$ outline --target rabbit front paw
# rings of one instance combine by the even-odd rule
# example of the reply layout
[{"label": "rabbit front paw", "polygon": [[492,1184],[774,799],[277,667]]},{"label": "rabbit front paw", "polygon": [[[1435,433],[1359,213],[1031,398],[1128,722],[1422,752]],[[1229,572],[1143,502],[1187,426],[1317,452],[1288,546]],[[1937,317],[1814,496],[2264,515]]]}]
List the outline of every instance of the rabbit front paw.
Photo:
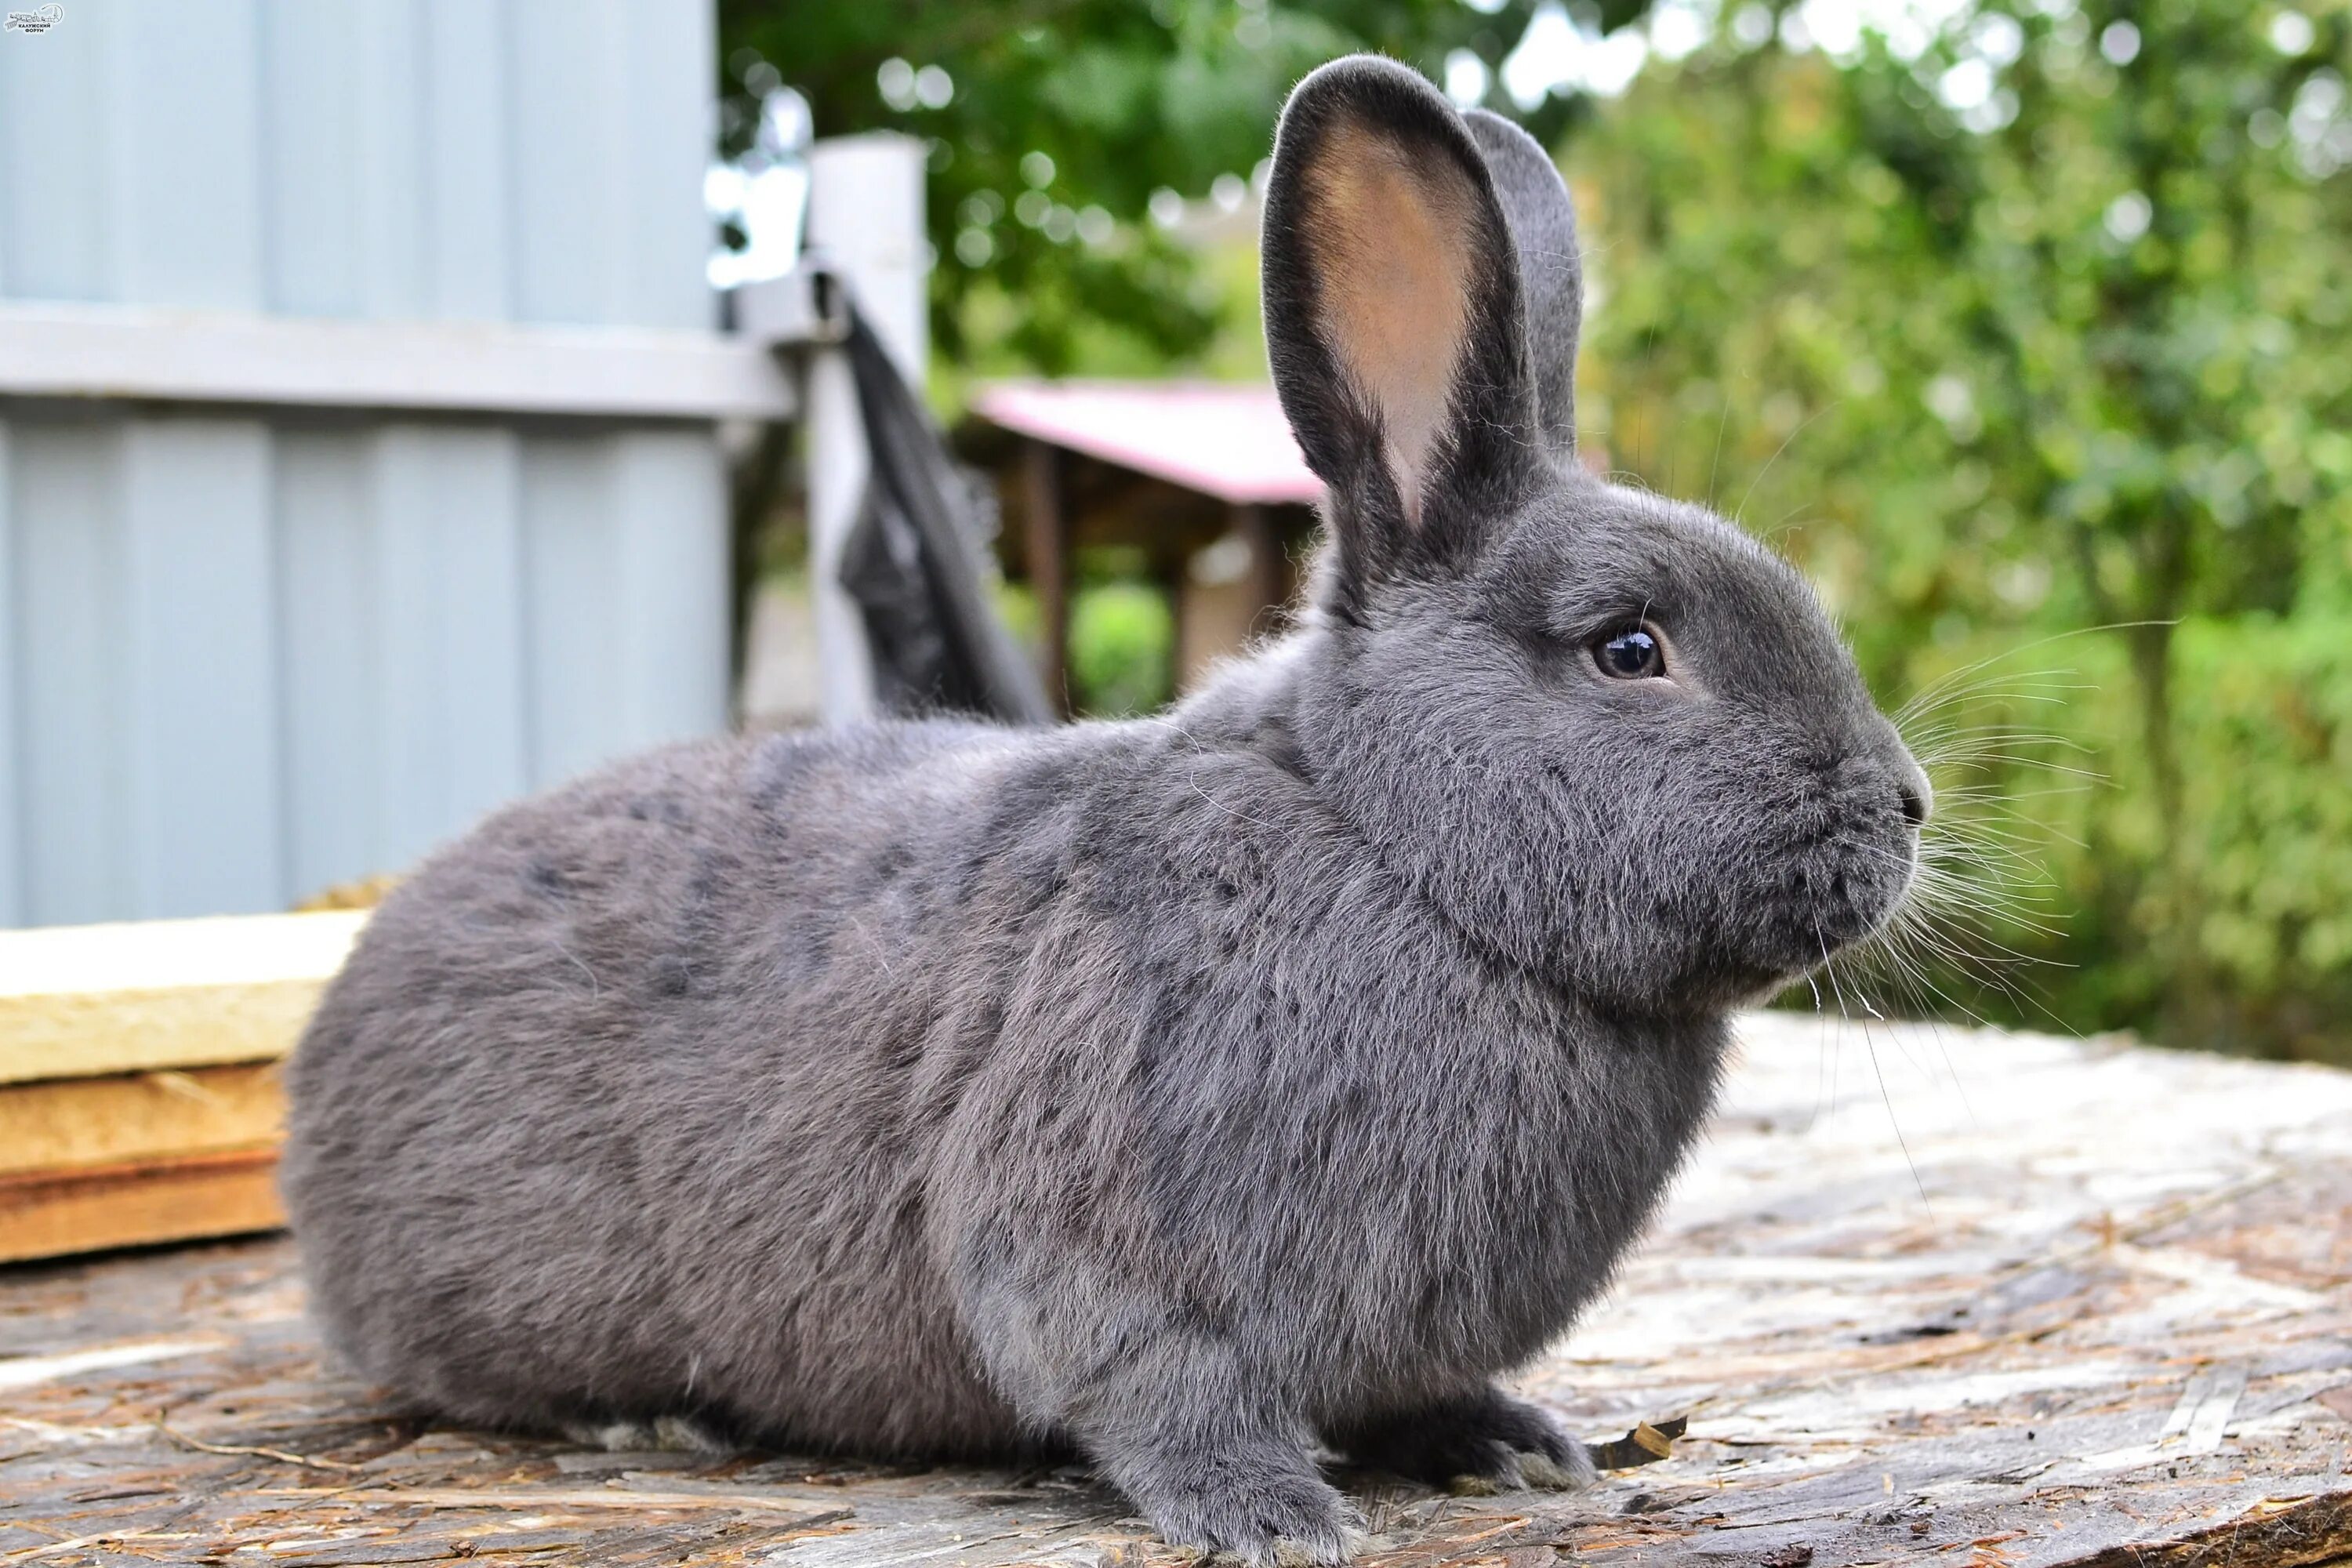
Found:
[{"label": "rabbit front paw", "polygon": [[1439,1486],[1472,1490],[1538,1489],[1574,1490],[1592,1484],[1597,1474],[1588,1449],[1538,1407],[1489,1388],[1475,1394],[1371,1420],[1332,1434],[1333,1444],[1359,1464]]},{"label": "rabbit front paw", "polygon": [[1222,1486],[1185,1486],[1157,1500],[1148,1511],[1169,1543],[1231,1553],[1255,1568],[1321,1568],[1347,1562],[1360,1537],[1356,1515],[1342,1497],[1314,1477],[1255,1477],[1229,1479]]},{"label": "rabbit front paw", "polygon": [[1362,1521],[1351,1505],[1322,1478],[1303,1447],[1273,1440],[1230,1439],[1215,1447],[1188,1444],[1154,1444],[1151,1451],[1110,1455],[1118,1482],[1171,1544],[1240,1559],[1256,1568],[1323,1568],[1345,1563],[1362,1543]]}]

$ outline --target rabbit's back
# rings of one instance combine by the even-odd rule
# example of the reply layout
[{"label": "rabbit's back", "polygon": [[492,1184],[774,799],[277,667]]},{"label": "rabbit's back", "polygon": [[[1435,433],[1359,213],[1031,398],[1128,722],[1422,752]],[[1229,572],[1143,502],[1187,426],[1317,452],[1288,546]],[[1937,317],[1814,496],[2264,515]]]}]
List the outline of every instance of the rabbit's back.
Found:
[{"label": "rabbit's back", "polygon": [[780,737],[688,745],[637,759],[502,814],[431,861],[385,903],[323,1003],[290,1068],[291,1126],[284,1181],[320,1314],[332,1336],[372,1375],[461,1417],[536,1426],[637,1418],[696,1408],[722,1425],[790,1435],[805,1411],[827,1413],[812,1439],[873,1448],[999,1448],[1013,1436],[1009,1412],[983,1392],[925,1249],[926,1055],[908,1042],[973,1026],[990,986],[919,947],[933,921],[908,909],[979,853],[960,850],[976,779],[1019,744],[1001,731],[940,724],[903,726],[847,739]]}]

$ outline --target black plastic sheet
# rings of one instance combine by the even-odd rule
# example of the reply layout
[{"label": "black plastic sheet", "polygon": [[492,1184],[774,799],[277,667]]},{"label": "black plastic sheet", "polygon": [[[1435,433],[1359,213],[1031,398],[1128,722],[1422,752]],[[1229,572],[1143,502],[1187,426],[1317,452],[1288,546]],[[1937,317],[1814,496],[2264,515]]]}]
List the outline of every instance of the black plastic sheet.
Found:
[{"label": "black plastic sheet", "polygon": [[904,715],[966,712],[1019,724],[1049,724],[1055,719],[1036,670],[995,614],[985,588],[990,566],[983,554],[992,506],[975,479],[955,462],[937,428],[854,302],[847,310],[846,342],[871,460],[866,493],[842,556],[840,584],[862,609],[873,665],[877,700],[888,712]]}]

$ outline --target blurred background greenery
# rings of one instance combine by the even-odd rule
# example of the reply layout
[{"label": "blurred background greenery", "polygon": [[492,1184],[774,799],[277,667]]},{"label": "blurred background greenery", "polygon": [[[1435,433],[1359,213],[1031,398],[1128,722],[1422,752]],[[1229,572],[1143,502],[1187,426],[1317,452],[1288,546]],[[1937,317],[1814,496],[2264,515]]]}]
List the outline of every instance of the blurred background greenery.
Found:
[{"label": "blurred background greenery", "polygon": [[[1419,66],[1456,98],[1512,113],[1554,148],[1580,202],[1590,296],[1580,410],[1588,453],[1622,478],[1717,505],[1812,574],[1889,709],[1914,703],[1908,725],[1945,792],[1937,847],[1952,889],[1899,978],[1852,977],[1874,1005],[2352,1063],[2352,118],[2345,100],[2352,18],[2347,5],[2201,0],[1836,0],[1575,4],[1500,0],[918,0],[859,5],[721,4],[729,138],[748,137],[765,67],[806,95],[823,133],[892,126],[931,142],[937,401],[950,417],[971,377],[1010,374],[1262,375],[1248,214],[1275,113],[1290,81],[1332,54],[1377,47]],[[1167,697],[1169,608],[1114,559],[1083,561],[1072,636],[1073,687],[1091,711],[1145,710]]]}]

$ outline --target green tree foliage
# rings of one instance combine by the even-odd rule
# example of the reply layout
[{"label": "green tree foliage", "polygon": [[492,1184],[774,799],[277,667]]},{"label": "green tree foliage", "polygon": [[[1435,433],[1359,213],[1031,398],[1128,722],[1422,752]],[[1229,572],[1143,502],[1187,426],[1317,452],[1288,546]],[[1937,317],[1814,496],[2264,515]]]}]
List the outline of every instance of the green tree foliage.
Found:
[{"label": "green tree foliage", "polygon": [[[1664,489],[1703,489],[1782,544],[1820,579],[1883,691],[1916,691],[2000,650],[2091,626],[2120,629],[2028,648],[1981,671],[1990,687],[1921,718],[1968,825],[1951,848],[1960,869],[2003,873],[2021,851],[2054,870],[2048,916],[1997,921],[1990,941],[2074,967],[2025,973],[2014,1010],[2088,1027],[2129,1024],[2179,1040],[2352,1058],[2352,273],[2340,264],[2352,215],[2352,123],[2344,115],[2348,18],[2229,0],[1990,4],[1968,12],[1915,60],[1871,38],[1842,62],[1729,27],[1679,64],[1657,64],[1579,141],[1570,163],[1588,189],[1594,274],[1591,417],[1615,462]],[[2042,731],[2082,744],[2104,782],[2075,795],[2041,793],[2071,776],[2027,767]],[[1928,958],[1950,960],[1958,931],[1929,934]],[[2025,804],[2039,827],[1983,810]]]},{"label": "green tree foliage", "polygon": [[[1202,353],[1221,326],[1222,294],[1197,276],[1193,258],[1146,218],[1155,191],[1202,197],[1221,175],[1246,178],[1266,153],[1278,107],[1296,79],[1328,58],[1358,49],[1380,49],[1440,75],[1450,53],[1468,49],[1493,68],[1527,30],[1534,0],[720,0],[723,112],[737,151],[757,117],[745,74],[762,59],[809,100],[821,135],[892,128],[929,141],[929,221],[939,263],[933,274],[935,341],[944,357],[1061,373],[1108,336],[1160,363]],[[1646,0],[1583,0],[1582,10],[1610,27],[1638,13]],[[1580,103],[1553,97],[1531,117],[1539,132],[1558,132]]]},{"label": "green tree foliage", "polygon": [[1073,700],[1082,712],[1118,718],[1148,713],[1164,705],[1171,696],[1171,666],[1175,641],[1174,616],[1165,594],[1148,583],[1132,577],[1088,584],[1074,595],[1071,607],[1069,677]]}]

